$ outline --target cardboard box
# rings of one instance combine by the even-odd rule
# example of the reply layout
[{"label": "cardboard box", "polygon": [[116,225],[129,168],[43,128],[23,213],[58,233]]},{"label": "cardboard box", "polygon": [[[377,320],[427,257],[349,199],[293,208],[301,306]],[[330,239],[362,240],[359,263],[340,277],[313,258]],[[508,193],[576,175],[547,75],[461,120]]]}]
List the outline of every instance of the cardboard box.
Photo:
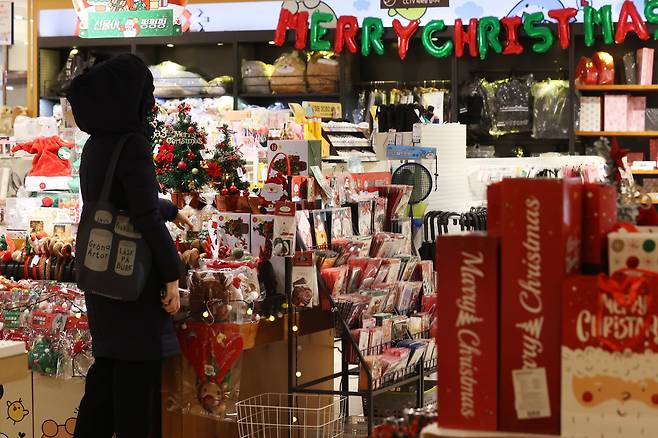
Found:
[{"label": "cardboard box", "polygon": [[604,131],[624,132],[628,131],[628,119],[629,97],[628,95],[614,95],[606,94],[604,97]]},{"label": "cardboard box", "polygon": [[287,176],[287,166],[285,157],[277,154],[283,153],[287,155],[290,161],[290,176],[311,176],[309,172],[311,166],[321,166],[322,162],[322,145],[320,140],[272,140],[268,142],[267,159],[269,165],[276,156],[276,161],[273,167],[275,171],[279,171],[285,176]]},{"label": "cardboard box", "polygon": [[628,131],[641,132],[645,131],[646,123],[646,96],[630,96],[628,104]]},{"label": "cardboard box", "polygon": [[638,84],[643,85],[651,85],[653,82],[653,73],[654,53],[654,49],[648,48],[643,48],[638,50],[636,54],[637,64]]},{"label": "cardboard box", "polygon": [[0,358],[0,384],[9,383],[15,381],[20,380],[29,374],[29,370],[27,362],[27,353],[21,353],[23,354],[9,356]]},{"label": "cardboard box", "polygon": [[43,376],[33,373],[33,409],[34,431],[35,437],[50,436],[56,431],[58,437],[65,437],[72,433],[74,429],[80,402],[84,393],[85,380],[81,378],[61,379]]},{"label": "cardboard box", "polygon": [[607,257],[607,235],[614,230],[617,223],[617,192],[614,186],[603,184],[585,184],[583,188],[583,233],[582,242],[584,271],[589,274],[594,274],[606,271]]},{"label": "cardboard box", "polygon": [[579,128],[582,131],[601,131],[602,126],[601,119],[602,114],[601,109],[601,97],[593,96],[583,96],[581,99],[580,111]]},{"label": "cardboard box", "polygon": [[655,322],[658,317],[658,302],[654,299],[658,291],[658,280],[648,277],[636,277],[618,281],[608,278],[577,276],[565,281],[563,293],[562,398],[562,434],[566,437],[596,438],[605,437],[632,437],[655,436],[658,426],[658,407],[656,403],[658,383],[656,372],[658,361],[658,348]]},{"label": "cardboard box", "polygon": [[[16,380],[8,383],[2,383],[3,391],[3,396],[0,400],[0,408],[2,408],[0,418],[0,437],[17,438],[21,437],[28,438],[34,438],[33,430],[34,426],[33,417],[34,417],[32,399],[32,375],[28,371],[20,380]],[[36,437],[41,438],[41,433]]]},{"label": "cardboard box", "polygon": [[443,236],[437,239],[437,261],[439,284],[437,308],[441,309],[441,316],[438,320],[437,338],[436,343],[439,350],[438,379],[441,383],[438,396],[439,423],[444,427],[469,430],[496,430],[498,410],[498,330],[499,240],[481,233],[467,235]]},{"label": "cardboard box", "polygon": [[499,429],[512,432],[560,434],[560,381],[561,291],[563,281],[567,276],[580,270],[581,252],[580,248],[582,216],[582,186],[577,179],[559,180],[509,179],[502,182],[502,231],[501,340]]}]

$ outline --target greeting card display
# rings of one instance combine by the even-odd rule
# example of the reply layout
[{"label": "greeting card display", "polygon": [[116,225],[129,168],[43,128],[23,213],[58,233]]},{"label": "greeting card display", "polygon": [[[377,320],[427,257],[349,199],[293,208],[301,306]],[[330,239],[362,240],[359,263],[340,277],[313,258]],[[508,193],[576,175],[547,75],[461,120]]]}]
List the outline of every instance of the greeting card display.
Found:
[{"label": "greeting card display", "polygon": [[281,202],[276,204],[276,211],[274,223],[273,242],[273,255],[283,257],[292,256],[295,249],[296,227],[295,204],[291,202]]},{"label": "greeting card display", "polygon": [[274,227],[274,215],[252,215],[251,217],[250,238],[252,254],[259,257],[264,260],[270,259],[272,255],[272,247]]},{"label": "greeting card display", "polygon": [[248,252],[250,251],[250,225],[251,215],[247,213],[237,213],[221,212],[218,219],[218,226],[217,231],[221,237],[222,243],[231,249],[238,248]]},{"label": "greeting card display", "polygon": [[327,226],[326,211],[311,211],[312,220],[315,243],[316,248],[320,249],[327,248],[329,242],[328,237]]},{"label": "greeting card display", "polygon": [[372,229],[373,233],[378,233],[384,231],[386,221],[387,207],[387,199],[382,197],[376,197],[373,202],[373,225]]},{"label": "greeting card display", "polygon": [[576,276],[566,280],[563,291],[562,401],[562,434],[569,437],[602,438],[653,437],[658,429],[658,281],[656,276],[637,276],[632,273],[608,277],[604,276],[592,277]]},{"label": "greeting card display", "polygon": [[309,217],[309,211],[305,210],[300,210],[296,212],[297,224],[297,238],[299,239],[299,243],[304,250],[309,250],[313,248],[313,233],[312,228]]},{"label": "greeting card display", "polygon": [[501,338],[499,427],[504,431],[555,434],[560,433],[560,368],[561,298],[559,292],[565,277],[580,270],[581,244],[582,189],[579,180],[508,179],[503,181],[498,189],[502,191],[502,225]]},{"label": "greeting card display", "polygon": [[438,334],[436,342],[440,353],[438,364],[438,380],[442,382],[439,388],[438,403],[439,422],[442,427],[454,429],[496,430],[498,406],[497,398],[498,380],[498,274],[499,250],[498,239],[481,234],[456,236],[442,236],[437,241],[437,274],[441,281],[439,288],[437,305],[442,314],[438,321]]},{"label": "greeting card display", "polygon": [[313,251],[297,251],[293,259],[292,282],[292,305],[299,307],[312,307],[319,304],[319,300],[317,278],[314,253]]}]

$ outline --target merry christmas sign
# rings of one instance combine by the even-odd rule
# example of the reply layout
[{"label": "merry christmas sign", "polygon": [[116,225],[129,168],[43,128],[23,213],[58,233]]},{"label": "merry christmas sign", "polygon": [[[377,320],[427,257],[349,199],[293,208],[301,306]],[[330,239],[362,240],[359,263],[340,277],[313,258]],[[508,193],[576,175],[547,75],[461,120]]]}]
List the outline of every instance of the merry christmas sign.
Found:
[{"label": "merry christmas sign", "polygon": [[562,437],[601,438],[632,438],[655,437],[658,429],[658,277],[653,275],[648,277],[617,274],[611,278],[602,275],[598,277],[573,276],[565,284],[563,295],[562,395]]}]

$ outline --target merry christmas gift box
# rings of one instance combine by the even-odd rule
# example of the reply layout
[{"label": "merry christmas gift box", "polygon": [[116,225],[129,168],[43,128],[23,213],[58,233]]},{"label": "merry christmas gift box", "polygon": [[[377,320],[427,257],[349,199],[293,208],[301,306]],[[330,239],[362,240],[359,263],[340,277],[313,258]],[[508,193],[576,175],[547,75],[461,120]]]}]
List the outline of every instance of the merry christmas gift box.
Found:
[{"label": "merry christmas gift box", "polygon": [[613,273],[621,269],[640,269],[658,273],[658,229],[651,227],[637,227],[632,230],[633,232],[622,230],[608,235],[609,255],[609,273]]},{"label": "merry christmas gift box", "polygon": [[628,95],[612,95],[606,94],[604,97],[604,131],[626,132],[628,129],[628,119],[629,97]]},{"label": "merry christmas gift box", "polygon": [[438,380],[442,382],[439,388],[438,401],[439,424],[444,428],[472,430],[496,430],[498,410],[498,313],[499,239],[483,234],[443,236],[437,240],[437,274],[440,279],[437,307],[441,309],[436,341],[441,359],[438,363]]},{"label": "merry christmas gift box", "polygon": [[611,438],[654,437],[658,428],[658,299],[658,282],[655,276],[626,276],[622,274],[610,278],[602,275],[597,277],[576,276],[566,280],[563,291],[562,373],[562,437]]},{"label": "merry christmas gift box", "polygon": [[646,96],[630,96],[628,103],[628,121],[627,123],[629,131],[638,132],[645,131],[646,123]]},{"label": "merry christmas gift box", "polygon": [[240,213],[220,212],[218,219],[219,221],[217,230],[222,240],[222,244],[227,245],[231,249],[238,248],[242,249],[246,252],[250,252],[250,225],[251,215],[248,213]]},{"label": "merry christmas gift box", "polygon": [[502,182],[502,220],[501,321],[499,430],[514,432],[560,434],[560,376],[561,290],[563,280],[569,275],[579,271],[581,255],[580,245],[582,226],[582,186],[577,179],[554,180],[510,179]]},{"label": "merry christmas gift box", "polygon": [[579,129],[582,131],[601,131],[601,97],[595,96],[582,96],[580,103],[580,112]]},{"label": "merry christmas gift box", "polygon": [[636,55],[637,61],[637,65],[638,83],[641,85],[650,85],[653,83],[653,79],[654,49],[650,48],[642,48],[637,51]]},{"label": "merry christmas gift box", "polygon": [[582,241],[583,267],[586,273],[592,274],[601,272],[605,272],[605,265],[607,261],[607,235],[615,229],[617,215],[617,193],[614,186],[603,184],[585,184],[583,188],[583,234]]},{"label": "merry christmas gift box", "polygon": [[250,244],[252,255],[260,257],[264,260],[270,259],[272,255],[272,241],[273,237],[274,215],[251,215],[250,236]]},{"label": "merry christmas gift box", "polygon": [[[310,176],[309,170],[311,166],[321,166],[322,158],[322,153],[321,149],[322,145],[321,141],[317,140],[273,140],[268,142],[267,157],[268,163],[276,160],[272,167],[276,171],[287,176]],[[290,161],[290,172],[287,171],[286,155]]]}]

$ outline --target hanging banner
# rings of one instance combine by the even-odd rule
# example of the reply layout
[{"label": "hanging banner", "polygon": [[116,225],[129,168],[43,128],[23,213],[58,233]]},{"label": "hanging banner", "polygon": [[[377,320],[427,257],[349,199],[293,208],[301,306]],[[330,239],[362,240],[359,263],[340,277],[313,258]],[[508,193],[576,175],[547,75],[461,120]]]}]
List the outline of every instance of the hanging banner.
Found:
[{"label": "hanging banner", "polygon": [[78,36],[85,38],[130,38],[137,37],[174,36],[179,35],[188,30],[190,13],[186,9],[187,0],[73,0],[74,8],[78,17]]}]

